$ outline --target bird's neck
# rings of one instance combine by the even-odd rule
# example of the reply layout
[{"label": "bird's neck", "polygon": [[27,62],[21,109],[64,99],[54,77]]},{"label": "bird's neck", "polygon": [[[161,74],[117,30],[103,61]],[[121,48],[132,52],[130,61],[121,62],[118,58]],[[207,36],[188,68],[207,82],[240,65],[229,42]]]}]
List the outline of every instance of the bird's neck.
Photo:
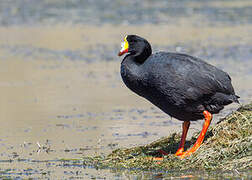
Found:
[{"label": "bird's neck", "polygon": [[129,54],[129,55],[126,56],[123,60],[121,64],[121,73],[122,77],[126,77],[133,80],[134,79],[139,78],[137,77],[141,74],[140,71],[141,62],[140,64],[137,60],[136,62],[135,56]]},{"label": "bird's neck", "polygon": [[128,55],[127,55],[124,59],[121,64],[121,76],[126,86],[134,92],[140,95],[141,95],[141,90],[140,86],[142,86],[142,80],[144,76],[141,66],[141,64],[136,62],[132,56]]},{"label": "bird's neck", "polygon": [[139,52],[135,54],[133,54],[131,55],[133,60],[137,63],[141,64],[145,62],[145,60],[151,55],[149,54],[144,51],[143,52]]},{"label": "bird's neck", "polygon": [[150,45],[148,44],[146,44],[143,48],[139,48],[139,50],[135,52],[133,50],[133,53],[130,53],[131,58],[136,62],[140,64],[144,63],[147,58],[152,54],[152,50]]}]

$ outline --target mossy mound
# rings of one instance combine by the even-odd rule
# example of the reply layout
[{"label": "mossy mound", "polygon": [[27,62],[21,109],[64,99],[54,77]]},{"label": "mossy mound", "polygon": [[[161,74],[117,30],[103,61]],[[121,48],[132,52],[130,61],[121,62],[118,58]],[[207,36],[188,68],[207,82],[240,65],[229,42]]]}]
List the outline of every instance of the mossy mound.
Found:
[{"label": "mossy mound", "polygon": [[[118,149],[114,151],[106,157],[85,158],[85,162],[100,167],[136,169],[147,170],[190,170],[194,169],[223,170],[230,170],[235,169],[242,170],[251,168],[252,162],[252,103],[241,107],[236,111],[221,120],[215,125],[209,128],[209,129],[204,142],[198,150],[192,155],[182,160],[174,156],[176,150],[180,141],[180,135],[175,133],[168,137],[156,141],[150,144],[127,149]],[[157,157],[161,156],[158,150],[163,150],[169,154],[165,156],[163,161],[155,161],[152,157]],[[187,147],[193,145],[199,133],[196,133],[189,142],[185,143]]]}]

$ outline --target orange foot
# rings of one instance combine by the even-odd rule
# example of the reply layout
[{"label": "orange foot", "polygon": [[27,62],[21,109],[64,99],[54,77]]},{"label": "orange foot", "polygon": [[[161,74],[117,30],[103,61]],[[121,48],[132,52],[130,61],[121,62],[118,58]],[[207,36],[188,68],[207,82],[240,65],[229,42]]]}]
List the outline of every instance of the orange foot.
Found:
[{"label": "orange foot", "polygon": [[192,148],[184,152],[181,152],[183,153],[178,156],[182,159],[183,159],[188,156],[189,156],[194,153],[197,149],[194,149]]},{"label": "orange foot", "polygon": [[153,161],[157,164],[159,164],[165,159],[162,157],[146,157],[147,159]]},{"label": "orange foot", "polygon": [[183,154],[184,150],[183,146],[182,148],[179,148],[175,154],[177,156],[181,156]]}]

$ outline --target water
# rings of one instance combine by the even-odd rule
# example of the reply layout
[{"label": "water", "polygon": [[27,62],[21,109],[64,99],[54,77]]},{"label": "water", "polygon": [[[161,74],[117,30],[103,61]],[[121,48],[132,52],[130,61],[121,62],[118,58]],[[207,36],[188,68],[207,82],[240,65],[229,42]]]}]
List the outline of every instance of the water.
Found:
[{"label": "water", "polygon": [[[35,1],[24,0],[20,1],[0,1],[0,8],[0,117],[1,121],[0,136],[0,171],[2,176],[21,178],[57,178],[136,179],[153,178],[157,179],[186,176],[191,177],[208,177],[249,176],[249,172],[235,172],[227,174],[192,172],[134,172],[125,170],[119,171],[109,169],[97,170],[81,164],[61,161],[63,159],[78,159],[86,155],[107,154],[117,148],[145,144],[174,132],[181,132],[181,122],[171,118],[142,98],[138,97],[127,89],[122,82],[119,72],[121,59],[117,55],[120,48],[120,43],[126,34],[137,34],[147,38],[151,43],[155,53],[159,50],[184,52],[201,58],[229,73],[236,91],[240,98],[241,103],[249,103],[252,99],[252,46],[251,1],[179,1],[147,1],[143,3],[139,1]],[[233,104],[229,106],[218,115],[214,116],[213,124],[240,105]],[[200,130],[202,121],[193,123],[189,131],[189,137],[195,130]]]},{"label": "water", "polygon": [[87,24],[94,24],[98,25],[105,24],[128,24],[132,25],[147,24],[167,24],[176,22],[184,18],[199,18],[198,26],[203,21],[207,20],[209,24],[226,24],[231,25],[252,24],[252,6],[250,0],[234,1],[230,0],[222,1],[193,0],[191,1],[181,0],[179,3],[175,0],[164,1],[162,0],[148,0],[143,3],[141,0],[131,0],[126,2],[119,0],[114,1],[108,0],[101,1],[97,0],[86,0],[82,1],[78,0],[64,0],[60,1],[56,0],[51,1],[47,0],[40,1],[28,0],[22,0],[18,1],[12,0],[7,1],[2,1],[0,9],[0,23],[4,26],[29,24],[27,25],[42,24],[48,24],[53,25],[56,23]]}]

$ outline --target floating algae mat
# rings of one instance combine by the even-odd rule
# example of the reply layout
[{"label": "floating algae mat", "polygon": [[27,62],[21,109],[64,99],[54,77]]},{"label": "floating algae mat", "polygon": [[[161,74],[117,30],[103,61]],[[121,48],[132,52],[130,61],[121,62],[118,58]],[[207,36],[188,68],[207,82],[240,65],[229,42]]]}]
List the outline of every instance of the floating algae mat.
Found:
[{"label": "floating algae mat", "polygon": [[[141,170],[190,170],[194,169],[217,170],[230,170],[234,169],[239,170],[243,170],[250,169],[252,164],[252,103],[241,107],[236,111],[226,117],[210,128],[209,129],[204,142],[196,153],[182,160],[174,156],[180,141],[180,135],[176,133],[147,145],[126,149],[118,149],[114,151],[106,157],[101,156],[84,158],[84,164],[94,166],[98,168],[123,168]],[[157,161],[150,157],[160,157],[159,150],[163,150],[169,154],[165,156],[163,161]],[[196,140],[199,133],[196,133],[189,142],[187,142],[186,147],[189,148]]]}]

